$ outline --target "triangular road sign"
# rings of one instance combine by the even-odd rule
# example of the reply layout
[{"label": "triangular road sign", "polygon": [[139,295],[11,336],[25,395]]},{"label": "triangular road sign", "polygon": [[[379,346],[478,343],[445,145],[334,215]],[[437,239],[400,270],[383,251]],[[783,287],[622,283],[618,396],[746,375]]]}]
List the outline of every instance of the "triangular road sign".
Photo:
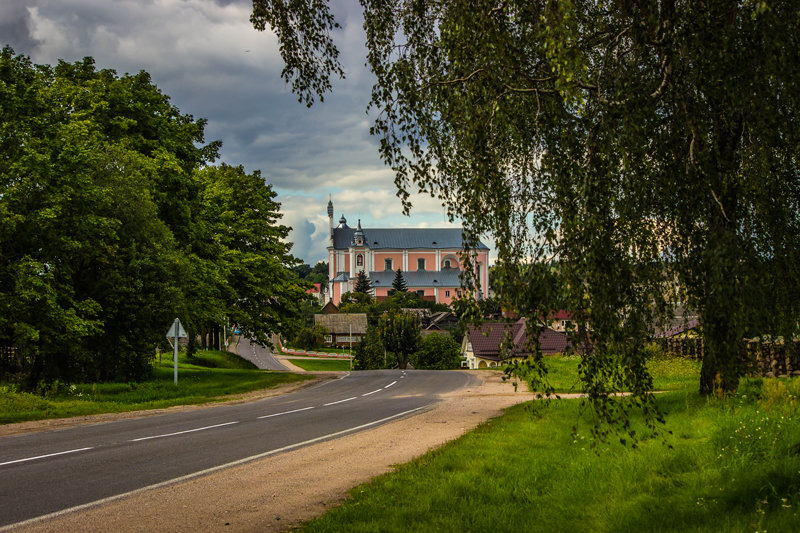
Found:
[{"label": "triangular road sign", "polygon": [[174,337],[182,338],[186,338],[187,334],[178,318],[177,317],[166,334],[166,338],[176,338]]}]

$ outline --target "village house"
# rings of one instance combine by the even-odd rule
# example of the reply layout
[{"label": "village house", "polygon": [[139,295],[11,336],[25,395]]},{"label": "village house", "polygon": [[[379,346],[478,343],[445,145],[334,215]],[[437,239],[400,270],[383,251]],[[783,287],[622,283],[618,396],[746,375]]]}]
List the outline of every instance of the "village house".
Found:
[{"label": "village house", "polygon": [[[484,323],[477,327],[471,326],[463,339],[461,352],[464,359],[463,366],[472,369],[497,367],[509,361],[517,359],[524,359],[532,355],[528,342],[525,318],[512,323]],[[545,328],[539,335],[539,348],[543,355],[551,355],[564,353],[570,345],[565,333],[556,331],[550,328]]]},{"label": "village house", "polygon": [[[462,267],[463,243],[462,230],[458,228],[394,228],[388,229],[362,228],[360,219],[355,229],[348,226],[344,215],[340,218],[338,226],[334,227],[334,216],[333,203],[329,201],[327,210],[329,218],[330,236],[328,249],[329,283],[328,299],[338,306],[344,293],[354,290],[356,277],[359,271],[364,271],[371,283],[373,296],[380,299],[389,295],[397,269],[401,270],[408,291],[417,293],[427,300],[449,305],[460,290],[460,275]],[[489,248],[480,242],[475,249],[470,252],[477,277],[480,281],[480,292],[476,291],[475,298],[480,299],[488,298],[488,262]]]},{"label": "village house", "polygon": [[354,346],[360,342],[367,330],[367,317],[366,313],[331,313],[327,314],[314,314],[315,324],[323,327],[328,331],[323,341],[330,346]]}]

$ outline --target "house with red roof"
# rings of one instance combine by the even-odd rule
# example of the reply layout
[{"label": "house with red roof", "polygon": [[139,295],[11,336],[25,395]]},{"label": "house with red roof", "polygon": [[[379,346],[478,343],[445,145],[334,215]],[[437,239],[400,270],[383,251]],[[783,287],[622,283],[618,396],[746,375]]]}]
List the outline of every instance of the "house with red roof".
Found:
[{"label": "house with red roof", "polygon": [[321,283],[314,283],[312,288],[306,290],[306,294],[311,294],[316,298],[320,305],[324,303],[324,295],[322,289]]},{"label": "house with red roof", "polygon": [[[329,201],[327,210],[329,219],[330,235],[328,250],[329,279],[327,300],[339,305],[343,293],[354,290],[356,277],[362,270],[370,280],[372,295],[379,299],[389,296],[397,269],[401,270],[408,291],[417,293],[425,299],[438,303],[450,304],[460,291],[460,276],[463,266],[463,231],[459,228],[362,228],[360,219],[356,228],[349,227],[344,216],[340,218],[338,226],[334,226],[334,213],[333,202]],[[476,291],[475,298],[480,299],[489,298],[488,264],[489,248],[480,242],[475,249],[470,251],[475,273],[480,282],[480,292]]]},{"label": "house with red roof", "polygon": [[[462,342],[462,356],[465,360],[464,366],[471,369],[490,368],[500,366],[509,360],[526,358],[532,355],[526,324],[526,320],[522,318],[512,323],[484,323],[477,327],[471,326]],[[570,344],[566,334],[547,327],[540,332],[538,340],[540,350],[543,355],[550,355],[564,353]]]}]

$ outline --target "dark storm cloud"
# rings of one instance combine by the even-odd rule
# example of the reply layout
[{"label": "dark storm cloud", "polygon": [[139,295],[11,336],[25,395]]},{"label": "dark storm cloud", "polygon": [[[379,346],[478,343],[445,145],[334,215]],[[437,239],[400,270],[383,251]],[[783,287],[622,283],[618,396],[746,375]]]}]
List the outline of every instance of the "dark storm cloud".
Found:
[{"label": "dark storm cloud", "polygon": [[37,39],[33,38],[30,32],[31,16],[28,7],[33,4],[33,1],[18,1],[12,0],[0,4],[0,46],[9,45],[19,52],[22,51],[27,54],[32,53],[36,48],[39,42]]},{"label": "dark storm cloud", "polygon": [[365,114],[373,79],[363,65],[365,56],[363,27],[358,3],[347,0],[331,2],[341,27],[335,36],[347,78],[333,81],[335,91],[310,109],[299,103],[279,74],[283,66],[275,37],[269,32],[256,32],[249,22],[251,0],[0,0],[0,38],[7,39],[17,52],[31,56],[34,62],[55,64],[59,59],[74,61],[93,55],[98,68],[112,68],[120,74],[147,70],[153,81],[183,113],[207,119],[206,140],[223,140],[221,159],[230,164],[243,165],[248,172],[258,168],[279,194],[285,223],[292,226],[293,253],[311,263],[324,258],[328,222],[325,210],[329,194],[333,194],[338,217],[341,212],[354,219],[360,216],[372,227],[387,227],[399,224],[415,225],[442,219],[435,203],[420,200],[413,221],[402,217],[391,174],[377,158],[377,140],[369,136],[370,119]]}]

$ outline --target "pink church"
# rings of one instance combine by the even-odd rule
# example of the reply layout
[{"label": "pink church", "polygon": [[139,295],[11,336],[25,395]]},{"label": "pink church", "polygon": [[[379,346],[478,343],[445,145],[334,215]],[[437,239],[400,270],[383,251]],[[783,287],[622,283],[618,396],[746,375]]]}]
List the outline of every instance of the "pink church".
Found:
[{"label": "pink church", "polygon": [[[426,228],[362,229],[360,219],[356,228],[349,227],[343,215],[340,219],[338,226],[334,227],[334,215],[333,204],[330,200],[327,207],[330,227],[330,240],[328,248],[329,284],[329,297],[337,306],[340,302],[342,294],[354,290],[356,277],[358,271],[365,271],[371,283],[373,295],[378,298],[387,296],[398,268],[402,270],[408,291],[416,292],[429,300],[448,305],[460,290],[459,276],[462,266],[462,230],[458,228]],[[489,248],[480,242],[476,249],[472,250],[477,275],[480,280],[480,293],[475,296],[481,299],[488,297],[488,262]]]}]

